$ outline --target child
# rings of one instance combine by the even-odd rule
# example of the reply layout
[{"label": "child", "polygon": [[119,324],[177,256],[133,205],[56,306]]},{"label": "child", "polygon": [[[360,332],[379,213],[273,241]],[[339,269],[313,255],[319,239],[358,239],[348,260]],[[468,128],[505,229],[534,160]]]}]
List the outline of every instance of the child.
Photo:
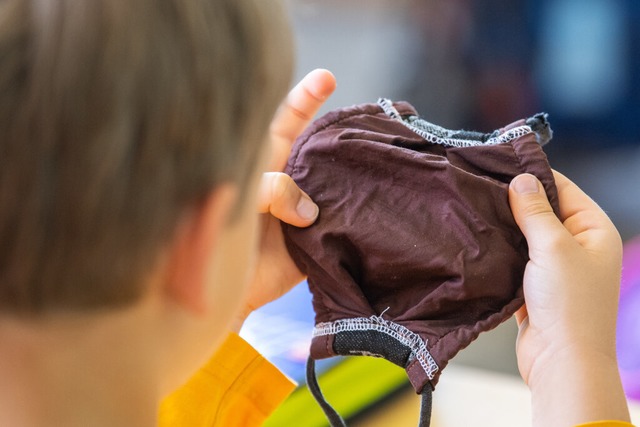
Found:
[{"label": "child", "polygon": [[[288,291],[301,277],[284,248],[278,220],[305,227],[317,217],[317,206],[284,175],[264,172],[281,170],[290,145],[334,88],[333,76],[322,70],[311,73],[291,93],[271,124],[271,145],[266,138],[270,120],[291,76],[291,49],[287,25],[276,3],[259,0],[4,0],[0,5],[0,298],[0,426],[66,425],[230,425],[259,423],[288,390],[287,382],[235,335],[222,342],[250,311]],[[514,214],[530,243],[531,259],[525,279],[528,321],[523,310],[518,353],[521,371],[532,390],[536,425],[568,425],[607,418],[629,420],[617,375],[613,343],[620,251],[619,237],[605,215],[570,182],[558,174],[564,226],[554,218],[536,181],[526,176],[515,179],[510,196]],[[220,348],[208,365],[165,401],[158,421],[158,403],[202,365],[216,348]],[[261,216],[254,214],[257,200]]]}]

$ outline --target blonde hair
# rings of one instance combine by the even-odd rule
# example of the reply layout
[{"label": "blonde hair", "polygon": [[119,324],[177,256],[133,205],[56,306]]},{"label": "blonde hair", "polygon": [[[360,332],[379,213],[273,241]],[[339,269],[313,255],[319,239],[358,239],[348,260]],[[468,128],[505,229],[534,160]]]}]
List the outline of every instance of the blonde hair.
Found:
[{"label": "blonde hair", "polygon": [[0,5],[0,311],[33,313],[63,309],[81,309],[128,304],[143,293],[142,279],[172,234],[181,213],[198,202],[218,184],[231,181],[244,188],[263,146],[268,125],[289,83],[292,65],[289,29],[278,2],[258,0],[4,0]]}]

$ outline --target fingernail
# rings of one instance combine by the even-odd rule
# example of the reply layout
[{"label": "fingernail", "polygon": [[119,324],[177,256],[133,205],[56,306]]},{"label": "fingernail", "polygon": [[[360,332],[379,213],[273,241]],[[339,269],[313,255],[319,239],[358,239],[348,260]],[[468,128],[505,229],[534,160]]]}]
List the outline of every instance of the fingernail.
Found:
[{"label": "fingernail", "polygon": [[319,210],[318,206],[314,203],[308,198],[304,196],[302,196],[299,201],[296,208],[297,213],[303,218],[308,220],[312,220],[316,218],[318,214]]},{"label": "fingernail", "polygon": [[516,193],[523,194],[530,194],[538,192],[538,183],[535,177],[529,174],[524,174],[515,178],[513,183],[513,187]]}]

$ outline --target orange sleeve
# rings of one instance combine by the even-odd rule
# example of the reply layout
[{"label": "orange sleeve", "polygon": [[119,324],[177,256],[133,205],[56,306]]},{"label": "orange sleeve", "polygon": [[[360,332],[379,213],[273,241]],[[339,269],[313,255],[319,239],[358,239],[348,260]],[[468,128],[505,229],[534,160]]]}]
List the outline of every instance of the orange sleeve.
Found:
[{"label": "orange sleeve", "polygon": [[619,421],[614,421],[612,420],[608,421],[604,420],[606,421],[591,422],[583,424],[581,424],[575,427],[634,427],[634,425],[627,422]]},{"label": "orange sleeve", "polygon": [[159,414],[159,427],[187,426],[194,427],[227,426],[260,426],[270,413],[295,389],[295,384],[264,358],[252,347],[236,334],[231,334],[206,365],[199,370],[187,383],[163,400]]}]

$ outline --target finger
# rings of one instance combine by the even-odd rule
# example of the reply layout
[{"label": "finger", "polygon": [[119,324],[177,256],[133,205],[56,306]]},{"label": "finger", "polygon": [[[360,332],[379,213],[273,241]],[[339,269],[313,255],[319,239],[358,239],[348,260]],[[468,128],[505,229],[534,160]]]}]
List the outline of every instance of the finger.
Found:
[{"label": "finger", "polygon": [[521,338],[528,328],[529,328],[530,324],[530,319],[528,315],[524,317],[523,317],[519,323],[518,324],[518,333],[516,339],[516,352],[518,352],[518,349],[520,345],[520,342]]},{"label": "finger", "polygon": [[307,74],[289,93],[281,105],[276,114],[271,127],[271,133],[292,143],[306,127],[326,100],[333,92],[336,86],[335,78],[332,73],[327,70],[321,69],[316,69]]},{"label": "finger", "polygon": [[525,319],[528,317],[528,312],[526,306],[527,305],[524,305],[514,313],[517,323],[518,327],[520,327]]},{"label": "finger", "polygon": [[560,219],[563,221],[582,212],[587,212],[592,211],[604,215],[604,214],[598,205],[574,183],[568,178],[562,174],[554,170],[553,173],[557,188],[560,208]]},{"label": "finger", "polygon": [[514,218],[526,238],[531,253],[537,251],[545,251],[555,245],[559,238],[571,237],[568,232],[556,216],[539,181],[532,174],[522,174],[513,179],[509,188],[509,201]]},{"label": "finger", "polygon": [[575,184],[561,173],[553,171],[558,191],[561,218],[565,227],[583,247],[592,248],[597,248],[605,244],[609,247],[618,246],[619,235],[613,224],[605,212],[586,194]]},{"label": "finger", "polygon": [[308,125],[322,105],[335,89],[336,85],[335,77],[329,71],[322,69],[316,69],[305,76],[291,91],[278,110],[272,122],[270,131],[272,142],[273,157],[271,170],[278,171],[283,170],[290,152],[292,144]]},{"label": "finger", "polygon": [[260,186],[259,195],[259,212],[264,213],[269,213],[284,222],[299,227],[305,227],[310,225],[314,222],[318,215],[318,207],[295,183],[292,178],[283,173],[275,172],[270,172],[263,174]]}]

